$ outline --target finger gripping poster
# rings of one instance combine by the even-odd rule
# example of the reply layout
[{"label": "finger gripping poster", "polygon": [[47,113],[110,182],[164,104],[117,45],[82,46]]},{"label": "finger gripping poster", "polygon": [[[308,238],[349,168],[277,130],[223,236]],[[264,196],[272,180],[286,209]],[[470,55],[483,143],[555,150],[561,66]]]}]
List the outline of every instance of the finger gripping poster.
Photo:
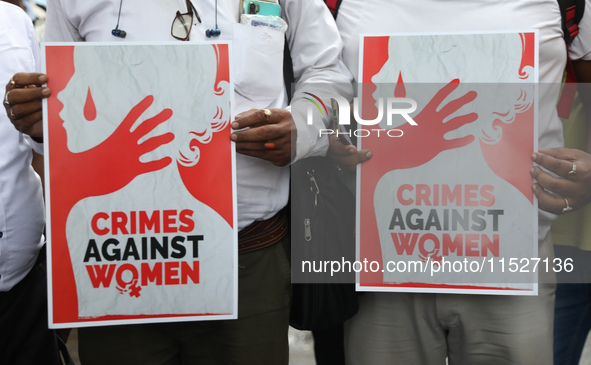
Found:
[{"label": "finger gripping poster", "polygon": [[[537,149],[538,39],[536,30],[484,33],[386,35],[364,36],[361,41],[360,79],[363,83],[360,93],[363,123],[358,140],[361,148],[372,150],[372,159],[360,165],[358,177],[358,260],[368,263],[359,274],[358,290],[375,291],[536,295],[537,272],[545,265],[537,259],[537,208],[531,188],[533,181],[528,172],[533,165],[530,155]],[[373,126],[369,121],[380,121]]]},{"label": "finger gripping poster", "polygon": [[76,43],[72,44],[45,44],[44,49],[45,66],[52,95],[47,100],[44,110],[48,254],[49,267],[50,325],[55,328],[116,324],[237,318],[237,255],[234,152],[230,136],[232,100],[228,44],[195,43],[129,44]]}]

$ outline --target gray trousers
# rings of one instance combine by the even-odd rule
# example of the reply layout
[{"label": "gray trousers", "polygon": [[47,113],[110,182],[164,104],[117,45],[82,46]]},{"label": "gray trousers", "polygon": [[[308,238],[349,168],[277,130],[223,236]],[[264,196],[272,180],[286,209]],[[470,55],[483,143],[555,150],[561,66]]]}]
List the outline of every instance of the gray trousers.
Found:
[{"label": "gray trousers", "polygon": [[[380,293],[365,293],[360,296],[360,310],[345,326],[345,338],[346,360],[348,365],[388,365],[392,364],[417,365],[445,365],[447,357],[450,365],[488,365],[495,364],[552,365],[554,295],[555,289],[551,274],[539,279],[538,296],[463,295],[449,294]],[[553,257],[550,235],[540,243],[539,257]]]}]

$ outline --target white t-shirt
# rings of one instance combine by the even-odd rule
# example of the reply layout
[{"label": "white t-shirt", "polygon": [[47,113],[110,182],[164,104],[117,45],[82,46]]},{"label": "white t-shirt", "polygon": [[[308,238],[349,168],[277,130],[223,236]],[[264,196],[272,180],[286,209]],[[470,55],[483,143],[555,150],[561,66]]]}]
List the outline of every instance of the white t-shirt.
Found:
[{"label": "white t-shirt", "polygon": [[[177,11],[187,12],[185,0],[168,1],[124,0],[118,22],[119,0],[86,1],[78,0],[48,0],[45,42],[69,42],[76,41],[99,42],[152,41],[176,41],[171,35],[171,25]],[[283,47],[285,40],[284,34],[238,23],[239,0],[218,0],[217,21],[221,34],[217,39],[224,41],[233,40],[233,75],[235,86],[235,114],[251,109],[288,107],[283,78]],[[318,83],[329,85],[336,94],[351,96],[350,75],[340,59],[342,45],[336,28],[325,5],[319,0],[309,0],[303,1],[281,0],[282,16],[289,26],[285,34],[292,55],[295,77],[298,85]],[[240,229],[257,220],[270,218],[286,205],[289,193],[289,167],[278,167],[265,160],[237,154],[237,178],[238,224]],[[318,126],[307,126],[305,111],[298,108],[292,110],[298,133],[296,155],[297,159],[307,156],[324,154],[328,146],[326,138],[319,138]],[[215,27],[216,1],[192,1],[203,22],[192,25],[190,41],[209,41],[204,32]],[[117,23],[127,34],[125,39],[115,37],[110,33]],[[293,99],[292,104],[301,98],[306,87],[299,89]]]},{"label": "white t-shirt", "polygon": [[[44,212],[41,182],[31,167],[32,148],[25,137],[15,129],[3,109],[0,114],[0,291],[8,291],[25,277],[35,263],[39,250],[43,244]],[[0,85],[6,85],[16,72],[35,72],[38,65],[38,46],[30,18],[22,9],[4,2],[0,2],[0,73]]]},{"label": "white t-shirt", "polygon": [[[343,0],[336,21],[344,43],[343,60],[357,81],[359,58],[359,35],[365,33],[417,33],[482,31],[539,29],[539,83],[548,85],[561,83],[567,55],[562,31],[560,10],[556,0],[519,0],[498,2],[485,0],[450,0],[401,1],[379,0],[368,1],[358,0]],[[539,147],[544,148],[563,146],[562,125],[555,108],[560,88],[555,87],[544,87],[540,95],[539,112]],[[591,11],[586,10],[579,26],[580,31],[570,47],[570,59],[591,60]],[[539,238],[545,237],[555,216],[546,212],[539,211]],[[586,9],[591,9],[591,2],[586,0]]]}]

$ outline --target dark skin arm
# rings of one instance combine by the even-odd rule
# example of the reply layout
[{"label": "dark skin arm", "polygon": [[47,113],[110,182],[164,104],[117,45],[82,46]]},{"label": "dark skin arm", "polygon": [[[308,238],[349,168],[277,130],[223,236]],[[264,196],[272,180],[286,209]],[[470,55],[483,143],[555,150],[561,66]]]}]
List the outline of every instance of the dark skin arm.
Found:
[{"label": "dark skin arm", "polygon": [[[296,144],[291,141],[295,142],[297,137],[297,131],[295,126],[292,121],[291,114],[288,110],[273,108],[270,109],[254,109],[238,114],[232,124],[232,128],[237,131],[232,133],[231,138],[236,144],[236,151],[242,154],[263,159],[269,161],[277,166],[287,166],[295,155]],[[270,111],[270,115],[265,115],[265,110]]]},{"label": "dark skin arm", "polygon": [[357,165],[370,159],[372,155],[371,151],[366,149],[362,150],[358,150],[355,146],[344,144],[342,140],[335,135],[329,135],[329,149],[327,155],[333,159],[337,167],[346,171],[355,171]]},{"label": "dark skin arm", "polygon": [[47,75],[39,73],[16,73],[6,86],[4,100],[8,100],[11,106],[4,105],[7,115],[17,130],[32,137],[35,141],[42,142],[43,136],[42,109],[42,99],[47,98],[51,93],[51,89],[41,86],[48,81]]},{"label": "dark skin arm", "polygon": [[9,3],[13,4],[17,6],[18,6],[24,10],[26,10],[25,5],[24,5],[22,0],[1,0]]},{"label": "dark skin arm", "polygon": [[[587,153],[591,146],[588,142],[587,152],[575,149],[563,148],[540,149],[537,153],[533,154],[532,159],[541,166],[558,175],[557,177],[551,175],[537,166],[533,168],[531,173],[536,181],[532,187],[538,200],[539,208],[552,213],[561,214],[566,206],[565,197],[568,201],[569,205],[575,210],[583,207],[591,201],[591,154]],[[585,109],[587,126],[591,128],[591,61],[575,61],[573,64],[579,85],[578,92]],[[576,164],[576,175],[568,174]]]},{"label": "dark skin arm", "polygon": [[39,176],[41,180],[42,185],[44,186],[44,159],[43,155],[41,155],[33,151],[32,154],[32,166],[34,170]]}]

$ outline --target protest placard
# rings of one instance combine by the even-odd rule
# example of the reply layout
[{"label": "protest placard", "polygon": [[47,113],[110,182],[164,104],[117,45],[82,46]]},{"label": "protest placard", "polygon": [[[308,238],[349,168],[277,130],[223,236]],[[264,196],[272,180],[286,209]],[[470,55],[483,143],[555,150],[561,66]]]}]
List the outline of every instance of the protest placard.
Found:
[{"label": "protest placard", "polygon": [[[537,208],[531,188],[533,181],[529,173],[533,163],[530,157],[537,147],[538,42],[536,30],[507,32],[444,34],[370,35],[361,39],[360,79],[363,83],[359,97],[363,120],[380,119],[379,125],[364,125],[357,131],[360,148],[372,150],[372,159],[360,165],[358,172],[358,262],[366,264],[359,274],[358,290],[453,293],[534,295],[537,291],[537,271],[553,264],[537,259]],[[399,111],[408,108],[408,119]]]},{"label": "protest placard", "polygon": [[99,43],[44,44],[43,52],[52,95],[46,101],[44,112],[50,326],[56,328],[116,324],[237,318],[237,247],[234,150],[230,137],[233,99],[229,60],[229,43],[150,43],[105,44]]}]

